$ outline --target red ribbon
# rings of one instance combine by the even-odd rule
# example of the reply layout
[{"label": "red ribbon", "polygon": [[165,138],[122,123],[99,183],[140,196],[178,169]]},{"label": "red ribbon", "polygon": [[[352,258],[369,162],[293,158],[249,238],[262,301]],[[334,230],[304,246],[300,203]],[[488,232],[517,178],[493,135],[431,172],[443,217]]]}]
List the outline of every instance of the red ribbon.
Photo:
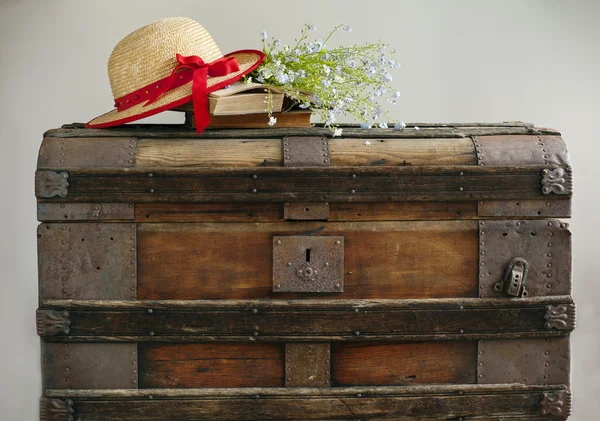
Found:
[{"label": "red ribbon", "polygon": [[207,80],[208,76],[214,77],[225,76],[231,73],[239,71],[239,66],[235,57],[224,57],[207,64],[199,56],[183,56],[177,53],[177,65],[168,77],[148,85],[116,100],[115,105],[120,112],[147,100],[145,106],[150,105],[156,101],[165,93],[192,81],[192,97],[197,134],[200,134],[210,123],[209,105],[207,87]]}]

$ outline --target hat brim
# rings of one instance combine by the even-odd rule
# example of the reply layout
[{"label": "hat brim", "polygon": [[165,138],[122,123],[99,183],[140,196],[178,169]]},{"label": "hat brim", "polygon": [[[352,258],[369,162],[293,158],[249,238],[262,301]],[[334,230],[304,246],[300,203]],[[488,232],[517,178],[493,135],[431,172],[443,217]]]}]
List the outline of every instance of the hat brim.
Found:
[{"label": "hat brim", "polygon": [[[105,128],[117,126],[142,119],[179,106],[191,101],[192,97],[192,81],[186,84],[165,93],[153,103],[146,106],[145,103],[138,104],[125,110],[121,111],[114,109],[92,120],[85,125],[86,128]],[[235,57],[238,62],[240,71],[219,77],[209,77],[207,80],[207,92],[209,93],[222,88],[240,79],[254,70],[261,64],[265,57],[263,52],[256,50],[239,50],[226,55],[224,57]]]}]

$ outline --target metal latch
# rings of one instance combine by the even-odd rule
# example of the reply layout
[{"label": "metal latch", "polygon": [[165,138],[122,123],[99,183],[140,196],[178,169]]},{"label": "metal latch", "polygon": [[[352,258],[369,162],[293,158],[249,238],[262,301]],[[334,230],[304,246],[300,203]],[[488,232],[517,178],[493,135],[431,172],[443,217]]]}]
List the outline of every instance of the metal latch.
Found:
[{"label": "metal latch", "polygon": [[343,292],[344,270],[344,237],[340,236],[273,236],[273,292]]},{"label": "metal latch", "polygon": [[529,264],[524,258],[514,258],[508,267],[505,273],[504,280],[501,282],[497,282],[494,286],[494,290],[498,292],[502,292],[508,295],[518,297],[526,297],[528,293],[525,287],[525,282],[527,277]]}]

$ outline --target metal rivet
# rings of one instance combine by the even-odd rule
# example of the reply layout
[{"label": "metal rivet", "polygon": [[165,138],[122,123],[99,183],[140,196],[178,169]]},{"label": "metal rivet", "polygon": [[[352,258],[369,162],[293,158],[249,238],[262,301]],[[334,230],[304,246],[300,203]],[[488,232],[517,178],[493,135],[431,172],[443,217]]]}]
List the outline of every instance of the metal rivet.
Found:
[{"label": "metal rivet", "polygon": [[254,336],[258,336],[259,334],[259,332],[255,331],[254,334]]},{"label": "metal rivet", "polygon": [[460,334],[463,334],[464,332],[463,328],[462,330],[461,328],[459,331]]},{"label": "metal rivet", "polygon": [[340,289],[341,287],[341,285],[339,284],[335,284],[335,289]]},{"label": "metal rivet", "polygon": [[253,175],[253,179],[257,179],[259,177],[256,175],[257,174]]},{"label": "metal rivet", "polygon": [[548,247],[551,247],[552,245],[552,244],[550,241],[548,244]]},{"label": "metal rivet", "polygon": [[154,336],[154,332],[152,331],[150,331],[149,334],[150,336]]},{"label": "metal rivet", "polygon": [[355,331],[355,336],[359,336],[360,334],[360,332],[359,331]]},{"label": "metal rivet", "polygon": [[547,225],[548,227],[552,227],[554,225],[550,222],[548,222]]},{"label": "metal rivet", "polygon": [[[327,268],[329,266],[329,262],[326,262],[325,265]],[[290,265],[291,265],[291,264],[290,263]]]},{"label": "metal rivet", "polygon": [[464,188],[463,187],[459,187],[459,191],[464,191]]},{"label": "metal rivet", "polygon": [[148,313],[153,313],[153,309],[150,308],[146,311],[148,311]]},{"label": "metal rivet", "polygon": [[549,282],[546,286],[547,288],[551,288],[552,286]]},{"label": "metal rivet", "polygon": [[550,364],[549,363],[545,363],[545,367],[549,367]]},{"label": "metal rivet", "polygon": [[153,177],[153,173],[149,173],[148,176],[149,177]]},{"label": "metal rivet", "polygon": [[459,172],[459,175],[462,176],[464,175],[464,172]]},{"label": "metal rivet", "polygon": [[548,253],[547,255],[548,257],[552,257],[552,253]]},{"label": "metal rivet", "polygon": [[362,394],[361,393],[357,393],[356,397],[357,396],[359,398],[363,397],[362,396]]},{"label": "metal rivet", "polygon": [[549,351],[545,351],[544,353],[546,356],[550,354],[550,352]]},{"label": "metal rivet", "polygon": [[551,272],[550,274],[549,272],[547,275],[548,278],[551,278],[552,276]]},{"label": "metal rivet", "polygon": [[254,193],[257,193],[257,189],[252,189],[253,194]]},{"label": "metal rivet", "polygon": [[277,244],[279,244],[277,245],[281,244],[281,240],[277,240],[276,243]]},{"label": "metal rivet", "polygon": [[281,284],[276,284],[275,288],[276,286],[276,289],[280,289],[281,288]]},{"label": "metal rivet", "polygon": [[351,192],[351,194],[355,194],[357,192],[353,189],[349,192]]},{"label": "metal rivet", "polygon": [[349,271],[348,274],[351,275],[354,273],[351,271]]},{"label": "metal rivet", "polygon": [[290,156],[285,156],[285,159],[288,160],[290,159]]},{"label": "metal rivet", "polygon": [[66,372],[70,372],[70,368],[68,367],[66,367],[65,370]]},{"label": "metal rivet", "polygon": [[155,189],[150,189],[150,193],[154,193],[155,191]]},{"label": "metal rivet", "polygon": [[464,308],[463,304],[462,306],[461,304],[459,307],[460,310],[463,310]]},{"label": "metal rivet", "polygon": [[287,262],[287,266],[292,266],[292,263],[291,262]]},{"label": "metal rivet", "polygon": [[[485,287],[486,286],[482,285],[481,284],[480,289],[484,289]],[[483,278],[483,275],[482,276]]]},{"label": "metal rivet", "polygon": [[337,245],[341,244],[340,240],[336,240],[335,243]]},{"label": "metal rivet", "polygon": [[352,174],[352,178],[357,178],[357,175],[356,174]]},{"label": "metal rivet", "polygon": [[567,224],[565,223],[561,223],[560,226],[562,228],[566,228],[567,226]]},{"label": "metal rivet", "polygon": [[521,225],[521,222],[516,222],[516,225],[519,226]]},{"label": "metal rivet", "polygon": [[483,374],[479,374],[479,378],[483,378]]},{"label": "metal rivet", "polygon": [[152,397],[154,396],[150,395],[149,394],[148,399],[152,400],[154,398]]}]

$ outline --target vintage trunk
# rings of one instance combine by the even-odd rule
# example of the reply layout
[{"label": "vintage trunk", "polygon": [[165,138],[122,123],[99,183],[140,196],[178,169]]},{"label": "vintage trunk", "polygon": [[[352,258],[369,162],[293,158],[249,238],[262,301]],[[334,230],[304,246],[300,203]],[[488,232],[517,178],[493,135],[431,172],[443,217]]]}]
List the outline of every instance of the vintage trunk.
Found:
[{"label": "vintage trunk", "polygon": [[571,411],[569,334],[575,327],[575,307],[571,295],[571,243],[568,225],[560,219],[571,217],[572,174],[566,147],[558,132],[524,123],[423,125],[400,130],[345,128],[343,138],[331,138],[326,129],[207,130],[199,137],[187,127],[143,125],[98,131],[71,125],[45,133],[34,183],[38,200],[39,302],[37,328],[42,340],[43,396],[40,402],[41,420],[121,421],[404,420],[565,420]]}]

